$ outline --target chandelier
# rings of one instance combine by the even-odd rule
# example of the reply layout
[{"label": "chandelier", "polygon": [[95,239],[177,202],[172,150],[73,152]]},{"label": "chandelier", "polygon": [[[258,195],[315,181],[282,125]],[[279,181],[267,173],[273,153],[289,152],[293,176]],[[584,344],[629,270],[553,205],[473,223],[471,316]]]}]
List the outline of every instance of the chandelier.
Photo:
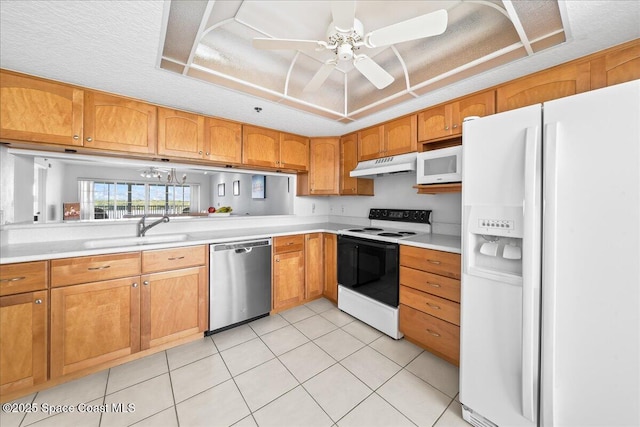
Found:
[{"label": "chandelier", "polygon": [[150,167],[141,171],[140,176],[148,179],[153,178],[157,178],[159,182],[163,182],[163,178],[163,173],[166,173],[166,178],[164,180],[168,184],[185,184],[187,177],[184,173],[179,179],[176,169],[172,168],[167,171],[165,170],[163,171],[155,167]]}]

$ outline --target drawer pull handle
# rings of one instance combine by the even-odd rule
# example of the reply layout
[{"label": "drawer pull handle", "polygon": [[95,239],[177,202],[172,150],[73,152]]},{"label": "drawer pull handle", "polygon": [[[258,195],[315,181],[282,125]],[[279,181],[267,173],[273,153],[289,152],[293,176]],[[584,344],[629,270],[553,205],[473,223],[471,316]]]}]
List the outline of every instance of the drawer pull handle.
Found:
[{"label": "drawer pull handle", "polygon": [[288,242],[287,245],[291,245],[294,243],[292,242]]},{"label": "drawer pull handle", "polygon": [[435,288],[439,288],[442,286],[439,284],[430,282],[426,282],[427,285]]},{"label": "drawer pull handle", "polygon": [[426,329],[427,332],[431,335],[435,337],[440,337],[441,335],[436,332],[433,331],[429,329]]},{"label": "drawer pull handle", "polygon": [[88,269],[89,271],[93,271],[102,270],[110,268],[110,265],[106,265],[106,266],[93,267],[89,267]]},{"label": "drawer pull handle", "polygon": [[435,309],[439,309],[437,310],[441,309],[441,307],[435,304],[427,302],[426,305],[427,305],[432,308]]},{"label": "drawer pull handle", "polygon": [[439,265],[441,264],[441,261],[434,260],[430,259],[427,259],[427,263],[428,262],[432,264]]},{"label": "drawer pull handle", "polygon": [[178,256],[180,257],[172,257],[168,258],[169,261],[178,260],[184,259],[186,257],[182,256]]},{"label": "drawer pull handle", "polygon": [[0,282],[14,282],[26,279],[26,276],[22,276],[18,277],[15,277],[7,279],[1,279]]}]

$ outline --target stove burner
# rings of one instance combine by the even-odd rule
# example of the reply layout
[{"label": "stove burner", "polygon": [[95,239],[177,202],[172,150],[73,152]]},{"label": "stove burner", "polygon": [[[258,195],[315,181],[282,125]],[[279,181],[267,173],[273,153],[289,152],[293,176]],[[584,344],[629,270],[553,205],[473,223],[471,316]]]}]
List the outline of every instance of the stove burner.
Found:
[{"label": "stove burner", "polygon": [[398,233],[386,232],[382,232],[384,233],[379,233],[378,236],[393,237],[403,237],[403,235]]},{"label": "stove burner", "polygon": [[385,230],[381,228],[371,227],[365,227],[364,230],[367,231],[383,231]]},{"label": "stove burner", "polygon": [[399,231],[400,234],[405,235],[413,235],[417,234],[415,232],[405,231]]},{"label": "stove burner", "polygon": [[347,231],[354,232],[363,232],[366,230],[362,229],[350,229]]}]

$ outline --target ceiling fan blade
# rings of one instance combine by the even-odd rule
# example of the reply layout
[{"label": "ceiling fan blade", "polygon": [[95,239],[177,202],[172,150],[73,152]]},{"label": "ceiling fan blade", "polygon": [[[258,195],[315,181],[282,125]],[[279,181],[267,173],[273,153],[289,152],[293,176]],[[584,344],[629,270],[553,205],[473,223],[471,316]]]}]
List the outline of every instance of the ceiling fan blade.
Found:
[{"label": "ceiling fan blade", "polygon": [[360,55],[354,58],[354,66],[361,73],[379,89],[383,89],[392,83],[394,79],[391,75],[369,57],[365,55]]},{"label": "ceiling fan blade", "polygon": [[329,61],[324,63],[305,87],[304,86],[303,92],[314,92],[318,90],[323,84],[329,76],[334,69],[337,64],[333,61]]},{"label": "ceiling fan blade", "polygon": [[253,38],[253,47],[260,49],[271,49],[276,50],[285,49],[289,49],[307,51],[313,51],[324,48],[326,47],[326,43],[321,41],[308,40],[286,39],[262,38]]},{"label": "ceiling fan blade", "polygon": [[341,30],[347,31],[354,27],[355,11],[355,1],[350,0],[338,1],[340,0],[335,0],[331,2],[331,8],[333,20],[334,25]]},{"label": "ceiling fan blade", "polygon": [[365,42],[367,46],[372,47],[384,46],[403,42],[442,34],[447,28],[448,14],[445,8],[437,11],[404,21],[373,31],[365,36]]}]

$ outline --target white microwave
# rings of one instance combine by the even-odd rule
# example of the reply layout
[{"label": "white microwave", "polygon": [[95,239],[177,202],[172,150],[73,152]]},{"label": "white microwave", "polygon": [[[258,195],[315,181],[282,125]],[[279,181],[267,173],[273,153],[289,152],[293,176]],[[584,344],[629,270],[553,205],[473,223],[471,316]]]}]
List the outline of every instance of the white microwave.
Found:
[{"label": "white microwave", "polygon": [[422,152],[417,154],[417,184],[432,184],[458,182],[462,182],[462,145]]}]

